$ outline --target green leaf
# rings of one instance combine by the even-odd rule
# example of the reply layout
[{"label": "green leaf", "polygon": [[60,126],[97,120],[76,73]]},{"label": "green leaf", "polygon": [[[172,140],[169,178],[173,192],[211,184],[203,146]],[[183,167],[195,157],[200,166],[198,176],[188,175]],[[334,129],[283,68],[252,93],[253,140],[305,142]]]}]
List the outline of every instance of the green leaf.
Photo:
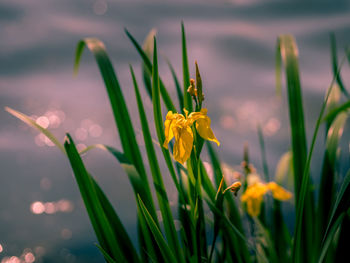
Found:
[{"label": "green leaf", "polygon": [[174,263],[178,262],[167,243],[157,225],[154,221],[152,217],[141,199],[139,195],[138,198],[138,207],[140,211],[141,211],[144,218],[153,235],[153,236],[157,243],[163,256],[169,263],[174,262]]},{"label": "green leaf", "polygon": [[[146,68],[150,75],[152,74],[152,64],[146,53],[145,53],[141,47],[135,39],[128,31],[129,30],[125,29],[126,34],[133,44],[141,57],[144,63],[145,68]],[[159,81],[160,93],[168,111],[170,111],[177,112],[177,111],[161,79]]]},{"label": "green leaf", "polygon": [[116,263],[118,262],[114,260],[102,247],[97,244],[96,245],[103,255],[108,263]]},{"label": "green leaf", "polygon": [[323,239],[323,245],[325,241],[332,226],[339,216],[344,212],[350,207],[350,171],[348,171],[347,175],[346,175],[342,184],[338,192],[337,198],[333,207],[329,222]]},{"label": "green leaf", "polygon": [[332,68],[333,74],[336,80],[337,85],[338,84],[341,91],[348,99],[350,98],[349,94],[345,88],[341,76],[339,72],[338,63],[337,51],[336,42],[336,38],[334,33],[331,33],[330,35],[331,47],[331,52]]},{"label": "green leaf", "polygon": [[294,184],[293,180],[294,176],[293,169],[293,158],[292,153],[293,152],[289,151],[282,155],[277,164],[276,170],[275,173],[275,179],[278,184],[283,185],[285,184],[285,180],[287,177],[287,183],[288,189],[292,189],[294,188]]},{"label": "green leaf", "polygon": [[310,188],[309,171],[306,171],[307,151],[307,147],[302,100],[301,86],[299,77],[298,54],[297,46],[293,36],[289,35],[281,35],[278,39],[276,54],[276,72],[280,73],[276,77],[276,82],[277,90],[281,90],[281,60],[285,67],[286,75],[288,98],[290,121],[292,143],[295,195],[296,207],[297,211],[296,215],[297,219],[295,235],[295,240],[293,248],[293,257],[296,262],[306,261],[310,261],[310,252],[313,245],[312,240],[314,229],[313,218],[314,210],[313,197]]},{"label": "green leaf", "polygon": [[[149,33],[144,41],[143,45],[143,49],[149,60],[150,59],[151,59],[153,52],[153,39],[156,35],[156,30],[153,28]],[[145,86],[147,92],[151,99],[152,99],[152,92],[151,75],[144,62],[143,61],[142,67],[143,79]]]},{"label": "green leaf", "polygon": [[[347,114],[341,112],[336,118],[333,122],[328,131],[326,143],[326,149],[323,162],[322,173],[320,186],[319,193],[318,212],[317,219],[318,230],[317,232],[320,239],[324,233],[327,223],[331,209],[331,206],[334,201],[335,195],[335,187],[336,165],[338,148],[340,139],[343,133],[344,126],[346,122],[347,118]],[[320,242],[322,240],[316,240]]]},{"label": "green leaf", "polygon": [[[180,245],[177,237],[177,233],[175,228],[174,221],[170,207],[166,191],[158,163],[155,151],[153,145],[147,119],[142,102],[141,96],[138,87],[136,79],[132,67],[130,69],[133,81],[139,112],[143,134],[147,153],[148,158],[155,187],[159,205],[163,220],[166,236],[172,250],[176,252],[175,254],[177,258],[178,262],[183,262],[182,254]],[[155,95],[153,102],[155,102],[157,98]],[[158,63],[154,63],[155,66]],[[155,51],[156,54],[156,48]]]},{"label": "green leaf", "polygon": [[154,39],[154,53],[153,62],[152,81],[152,85],[153,109],[155,126],[159,143],[170,174],[173,180],[177,190],[179,191],[181,198],[181,191],[179,183],[176,177],[175,170],[172,163],[169,151],[162,146],[165,140],[165,136],[164,134],[162,114],[159,94],[160,92],[160,82],[158,70],[158,59],[157,54],[156,39]]},{"label": "green leaf", "polygon": [[[131,162],[137,170],[137,174],[140,178],[143,185],[142,189],[134,188],[135,191],[141,195],[144,201],[155,220],[157,220],[153,201],[146,173],[140,151],[136,141],[136,137],[123,95],[116,75],[112,64],[107,54],[104,44],[99,40],[95,38],[86,38],[78,43],[76,51],[75,72],[79,71],[78,70],[80,59],[85,46],[87,46],[94,55],[104,81],[110,102],[124,152],[127,159],[131,161]],[[132,181],[133,187],[135,187],[135,182]]]},{"label": "green leaf", "polygon": [[324,243],[320,252],[320,257],[319,255],[318,263],[322,263],[327,252],[329,247],[330,246],[337,231],[343,221],[344,217],[346,213],[344,212],[341,214],[340,214],[332,225],[328,232],[326,237],[324,241]]},{"label": "green leaf", "polygon": [[[230,223],[234,225],[236,231],[234,231],[237,235],[237,230],[239,233],[243,233],[243,227],[240,215],[235,202],[232,195],[228,194],[224,196],[227,202],[228,212]],[[223,175],[219,159],[214,149],[211,144],[207,140],[207,145],[209,156],[211,160],[213,168],[214,178],[216,184],[216,188],[219,188],[220,182]],[[246,243],[242,242],[236,241],[236,237],[228,236],[227,238],[234,247],[234,251],[239,251],[237,257],[241,256],[244,262],[251,262],[249,251]],[[227,187],[224,181],[223,186],[224,190]],[[229,230],[225,229],[224,232]],[[241,238],[243,237],[239,237],[239,239]]]},{"label": "green leaf", "polygon": [[184,104],[184,97],[183,92],[182,90],[179,82],[177,76],[173,67],[168,59],[166,59],[168,65],[170,69],[174,82],[176,89],[177,94],[179,103],[180,110],[183,114]]},{"label": "green leaf", "polygon": [[122,261],[127,261],[117,241],[112,227],[103,209],[103,205],[98,197],[93,181],[92,177],[88,173],[84,165],[72,139],[68,133],[67,138],[64,145],[66,151],[79,187],[79,189],[92,224],[100,244],[107,253],[114,259],[119,259]]},{"label": "green leaf", "polygon": [[45,135],[48,139],[49,139],[60,149],[62,153],[66,154],[66,152],[63,146],[55,136],[48,130],[39,125],[30,117],[20,112],[15,110],[8,107],[5,107],[5,110],[12,115],[16,117],[25,123],[29,126],[34,128]]},{"label": "green leaf", "polygon": [[257,127],[258,132],[259,142],[261,154],[263,170],[265,178],[265,181],[267,182],[271,181],[269,179],[269,173],[267,160],[266,155],[265,145],[263,133],[261,127],[260,123]]},{"label": "green leaf", "polygon": [[330,123],[335,119],[337,115],[343,112],[347,112],[350,107],[350,100],[343,104],[331,110],[322,120]]},{"label": "green leaf", "polygon": [[190,112],[192,112],[192,100],[191,96],[187,91],[187,90],[190,85],[190,76],[188,62],[187,52],[186,41],[186,37],[184,24],[182,21],[181,25],[182,39],[182,55],[183,75],[183,79],[184,99],[184,105],[186,109]]}]

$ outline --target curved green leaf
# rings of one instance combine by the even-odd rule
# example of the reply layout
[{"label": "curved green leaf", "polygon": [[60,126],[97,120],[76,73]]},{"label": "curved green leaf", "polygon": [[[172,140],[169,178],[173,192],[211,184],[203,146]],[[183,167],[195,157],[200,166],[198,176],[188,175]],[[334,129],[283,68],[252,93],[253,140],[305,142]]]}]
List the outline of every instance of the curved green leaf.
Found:
[{"label": "curved green leaf", "polygon": [[[145,53],[141,47],[135,39],[129,32],[126,28],[125,32],[128,37],[131,41],[140,55],[144,63],[144,65],[150,75],[152,74],[152,64],[146,53]],[[167,91],[161,79],[159,79],[159,86],[161,95],[167,110],[175,112],[177,112],[177,111],[172,100]]]},{"label": "curved green leaf", "polygon": [[178,262],[167,243],[157,225],[154,221],[152,217],[141,199],[139,195],[138,197],[138,207],[142,214],[145,220],[153,235],[153,236],[157,243],[164,258],[168,260],[166,261],[170,263],[174,263]]},{"label": "curved green leaf", "polygon": [[30,117],[20,112],[15,110],[8,107],[5,107],[5,110],[12,115],[16,117],[28,125],[34,128],[45,135],[48,138],[60,149],[62,153],[66,154],[66,152],[63,146],[55,136],[48,130],[39,125]]}]

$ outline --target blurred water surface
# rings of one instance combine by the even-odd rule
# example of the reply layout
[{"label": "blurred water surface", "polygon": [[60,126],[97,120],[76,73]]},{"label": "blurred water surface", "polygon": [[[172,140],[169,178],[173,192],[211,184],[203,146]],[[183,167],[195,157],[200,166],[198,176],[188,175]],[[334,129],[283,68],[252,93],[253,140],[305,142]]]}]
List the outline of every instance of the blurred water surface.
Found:
[{"label": "blurred water surface", "polygon": [[[180,23],[184,21],[186,28],[191,73],[194,77],[194,60],[198,61],[202,75],[206,97],[205,105],[212,120],[213,129],[222,144],[217,150],[224,161],[232,165],[240,164],[244,142],[248,141],[252,161],[260,168],[260,156],[256,125],[260,121],[266,138],[266,146],[272,175],[278,158],[289,149],[288,115],[285,99],[276,99],[274,80],[274,60],[276,38],[279,34],[290,33],[296,37],[299,49],[307,126],[310,135],[325,92],[331,80],[329,45],[329,32],[335,32],[338,40],[339,54],[343,56],[343,47],[350,42],[350,11],[348,1],[267,1],[239,0],[235,1],[213,0],[152,1],[82,0],[41,1],[1,0],[0,5],[0,165],[1,169],[0,198],[0,259],[2,263],[21,258],[22,262],[102,262],[103,258],[94,245],[96,241],[68,162],[64,156],[43,137],[4,111],[4,106],[12,107],[36,118],[38,123],[49,128],[62,141],[66,132],[70,132],[81,147],[95,143],[103,143],[120,148],[119,142],[104,87],[93,57],[88,52],[84,53],[79,74],[73,78],[73,58],[77,41],[85,37],[97,37],[104,41],[115,67],[137,131],[139,141],[142,145],[131,79],[128,70],[131,63],[136,69],[141,83],[140,58],[124,33],[124,26],[141,42],[152,28],[157,28],[160,53],[170,59],[181,80],[181,46]],[[130,234],[136,243],[134,198],[128,180],[116,161],[106,153],[95,150],[84,156],[85,163],[111,199]],[[163,58],[160,62],[160,73],[171,94],[176,97],[171,76]],[[175,203],[177,197],[169,177],[165,174],[165,180],[170,190],[170,199]],[[143,91],[145,105],[151,114],[151,103]],[[349,69],[344,67],[344,82],[349,83]],[[322,157],[315,155],[315,162]]]}]

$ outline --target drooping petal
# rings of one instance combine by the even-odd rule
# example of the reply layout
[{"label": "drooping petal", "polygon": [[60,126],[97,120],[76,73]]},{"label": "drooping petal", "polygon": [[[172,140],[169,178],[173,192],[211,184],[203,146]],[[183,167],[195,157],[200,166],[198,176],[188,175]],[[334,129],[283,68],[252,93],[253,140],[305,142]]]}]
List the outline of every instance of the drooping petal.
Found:
[{"label": "drooping petal", "polygon": [[163,144],[163,147],[167,149],[168,149],[168,145],[171,140],[174,136],[172,129],[172,125],[175,119],[174,118],[172,111],[169,111],[167,114],[166,119],[164,123],[165,129],[164,134],[165,132],[165,140]]},{"label": "drooping petal", "polygon": [[210,127],[211,120],[210,119],[206,114],[207,114],[207,109],[203,108],[200,112],[193,112],[189,115],[188,119],[191,124],[192,125],[196,120],[196,128],[200,136],[204,139],[216,142],[219,147],[220,143],[219,141],[218,141]]},{"label": "drooping petal", "polygon": [[210,122],[211,122],[209,117],[205,116],[204,118],[201,118],[196,121],[196,128],[200,136],[204,139],[212,141],[214,141],[219,147],[220,143],[219,141],[218,141],[210,127]]},{"label": "drooping petal", "polygon": [[267,185],[267,186],[272,193],[273,197],[274,198],[278,200],[283,201],[290,199],[292,196],[292,195],[289,191],[285,190],[285,189],[274,182],[269,182]]},{"label": "drooping petal", "polygon": [[174,129],[176,129],[175,136],[175,141],[173,153],[175,160],[182,164],[190,157],[192,149],[193,143],[193,134],[191,128],[188,126],[186,126],[181,128],[177,127]]}]

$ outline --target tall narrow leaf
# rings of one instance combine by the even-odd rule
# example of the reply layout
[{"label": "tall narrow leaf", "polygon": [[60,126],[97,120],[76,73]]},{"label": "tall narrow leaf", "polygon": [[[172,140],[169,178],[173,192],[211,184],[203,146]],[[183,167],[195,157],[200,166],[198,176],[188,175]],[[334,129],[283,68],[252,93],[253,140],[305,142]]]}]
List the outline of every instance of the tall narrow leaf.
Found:
[{"label": "tall narrow leaf", "polygon": [[146,115],[144,109],[141,97],[136,80],[132,67],[130,67],[132,78],[134,85],[135,93],[137,101],[141,123],[146,149],[152,175],[157,196],[159,205],[163,220],[166,236],[172,250],[176,252],[175,254],[177,258],[178,262],[182,262],[182,255],[180,245],[177,237],[177,233],[175,228],[174,221],[170,207],[166,191],[163,181],[159,166],[157,160],[150,132]]},{"label": "tall narrow leaf", "polygon": [[190,85],[190,76],[188,62],[187,52],[186,41],[186,37],[184,24],[183,21],[181,25],[182,39],[182,55],[183,75],[183,79],[184,99],[184,105],[186,109],[190,112],[192,112],[192,100],[191,96],[187,91],[187,90]]},{"label": "tall narrow leaf", "polygon": [[349,100],[350,96],[346,89],[344,85],[340,74],[339,73],[338,62],[337,49],[336,42],[336,38],[334,33],[331,33],[330,35],[331,49],[331,55],[332,65],[333,75],[335,76],[337,84],[338,84],[341,91]]},{"label": "tall narrow leaf", "polygon": [[113,229],[105,214],[101,203],[97,195],[92,178],[88,173],[83,163],[72,139],[68,133],[67,138],[64,145],[76,179],[86,208],[91,221],[98,239],[103,249],[116,261],[122,262],[126,261],[114,234]]},{"label": "tall narrow leaf", "polygon": [[[312,221],[314,211],[312,194],[310,190],[309,174],[303,177],[307,158],[307,147],[302,100],[301,86],[300,84],[298,60],[298,52],[295,40],[292,35],[281,35],[278,39],[276,54],[276,67],[278,72],[281,73],[281,61],[285,67],[287,87],[289,110],[292,144],[294,176],[295,196],[297,215],[297,220],[293,253],[294,260],[298,262],[304,260],[309,261],[312,244],[313,230],[314,225]],[[277,79],[276,84],[278,90],[281,90],[281,75],[276,75]],[[305,182],[305,191],[300,195],[303,179]]]},{"label": "tall narrow leaf", "polygon": [[136,141],[136,137],[122,92],[116,75],[112,64],[107,54],[104,44],[99,40],[95,38],[86,38],[78,43],[76,51],[75,68],[75,72],[78,71],[80,59],[85,46],[87,46],[94,55],[104,81],[110,102],[124,152],[128,160],[132,162],[137,170],[139,175],[143,182],[143,187],[144,191],[140,194],[153,217],[156,221],[156,214],[150,189],[140,151]]},{"label": "tall narrow leaf", "polygon": [[157,225],[154,221],[152,217],[144,204],[141,199],[139,195],[138,198],[138,207],[144,218],[153,235],[153,236],[157,243],[164,258],[168,260],[166,261],[170,263],[174,262],[174,263],[178,262],[175,257],[170,248],[167,244],[162,234]]},{"label": "tall narrow leaf", "polygon": [[[141,47],[135,39],[129,32],[126,28],[125,31],[126,34],[133,44],[141,57],[144,63],[144,65],[150,75],[152,74],[152,64],[146,53],[145,53]],[[165,104],[168,110],[170,110],[174,112],[178,112],[177,111],[172,100],[167,91],[161,79],[159,79],[159,83],[160,93]]]}]

